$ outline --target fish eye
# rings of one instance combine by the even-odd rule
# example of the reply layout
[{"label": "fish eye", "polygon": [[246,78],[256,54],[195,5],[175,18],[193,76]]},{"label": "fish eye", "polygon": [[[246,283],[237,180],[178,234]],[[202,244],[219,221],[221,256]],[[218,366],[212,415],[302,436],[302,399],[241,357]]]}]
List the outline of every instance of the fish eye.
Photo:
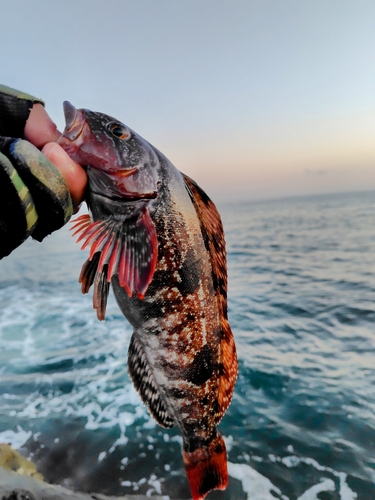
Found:
[{"label": "fish eye", "polygon": [[127,139],[130,137],[130,133],[128,129],[122,124],[120,123],[112,122],[107,125],[108,130],[116,137],[120,139]]}]

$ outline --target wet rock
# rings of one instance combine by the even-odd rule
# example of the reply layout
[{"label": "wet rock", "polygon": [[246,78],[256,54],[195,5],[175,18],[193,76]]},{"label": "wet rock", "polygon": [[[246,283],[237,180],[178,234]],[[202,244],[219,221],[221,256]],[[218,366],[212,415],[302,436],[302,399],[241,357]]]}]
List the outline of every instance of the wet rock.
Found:
[{"label": "wet rock", "polygon": [[[48,484],[43,480],[43,476],[39,473],[36,467],[32,462],[21,455],[8,444],[0,444],[0,500],[147,500],[151,498],[143,495],[109,496],[100,494],[75,492],[59,485]],[[157,496],[153,496],[153,500],[164,500],[166,497]]]},{"label": "wet rock", "polygon": [[[99,494],[90,494],[75,492],[69,490],[61,486],[48,484],[41,480],[28,475],[23,475],[16,472],[10,471],[0,467],[0,500],[149,500],[150,497],[142,495],[129,495],[121,497],[112,497]],[[153,495],[152,500],[163,500],[163,497]]]},{"label": "wet rock", "polygon": [[43,480],[43,476],[38,472],[36,466],[29,460],[24,457],[18,452],[12,448],[9,444],[0,443],[0,466],[6,470],[15,472],[19,474],[33,477],[36,479]]}]

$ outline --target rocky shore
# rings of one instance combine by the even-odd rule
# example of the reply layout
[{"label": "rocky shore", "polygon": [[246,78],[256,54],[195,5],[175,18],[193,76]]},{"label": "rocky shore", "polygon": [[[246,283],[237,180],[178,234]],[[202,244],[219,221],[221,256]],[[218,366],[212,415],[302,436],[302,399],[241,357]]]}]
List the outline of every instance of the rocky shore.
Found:
[{"label": "rocky shore", "polygon": [[[129,495],[121,497],[112,497],[94,493],[90,494],[75,492],[69,490],[61,486],[48,484],[31,476],[23,475],[10,471],[8,471],[0,467],[0,499],[3,500],[150,500],[144,495]],[[165,500],[166,497],[156,496],[152,496],[152,500]]]},{"label": "rocky shore", "polygon": [[[129,495],[118,497],[92,493],[81,493],[72,491],[59,485],[48,484],[43,480],[43,476],[38,472],[34,464],[22,456],[16,451],[6,444],[0,444],[0,500],[147,500],[151,498],[144,495]],[[165,500],[167,497],[157,496],[151,496],[155,500]]]}]

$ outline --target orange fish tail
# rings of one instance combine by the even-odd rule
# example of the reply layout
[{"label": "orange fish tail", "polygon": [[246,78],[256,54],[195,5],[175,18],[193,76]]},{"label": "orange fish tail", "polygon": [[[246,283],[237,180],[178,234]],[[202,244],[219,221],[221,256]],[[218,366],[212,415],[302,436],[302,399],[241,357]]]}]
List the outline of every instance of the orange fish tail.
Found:
[{"label": "orange fish tail", "polygon": [[190,487],[193,500],[203,500],[210,491],[216,489],[225,490],[228,482],[227,459],[226,449],[224,441],[221,435],[217,433],[213,440],[207,445],[199,448],[192,452],[183,451],[183,456],[186,472]]}]

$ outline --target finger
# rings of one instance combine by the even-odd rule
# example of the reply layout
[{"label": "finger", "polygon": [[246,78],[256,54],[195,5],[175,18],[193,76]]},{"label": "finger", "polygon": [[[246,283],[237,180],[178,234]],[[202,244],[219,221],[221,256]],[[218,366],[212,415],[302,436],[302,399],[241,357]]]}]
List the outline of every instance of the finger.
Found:
[{"label": "finger", "polygon": [[50,142],[56,141],[61,134],[58,131],[56,126],[49,116],[42,104],[36,103],[32,108],[28,119],[25,126],[24,133],[25,139],[32,143],[34,145],[39,148]]},{"label": "finger", "polygon": [[43,147],[42,152],[56,167],[60,172],[64,179],[71,194],[74,206],[77,208],[83,200],[87,179],[87,175],[85,171],[78,163],[71,159],[67,153],[56,143],[48,143]]}]

